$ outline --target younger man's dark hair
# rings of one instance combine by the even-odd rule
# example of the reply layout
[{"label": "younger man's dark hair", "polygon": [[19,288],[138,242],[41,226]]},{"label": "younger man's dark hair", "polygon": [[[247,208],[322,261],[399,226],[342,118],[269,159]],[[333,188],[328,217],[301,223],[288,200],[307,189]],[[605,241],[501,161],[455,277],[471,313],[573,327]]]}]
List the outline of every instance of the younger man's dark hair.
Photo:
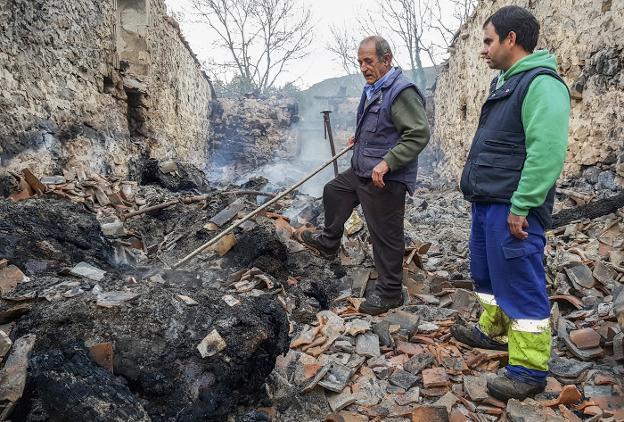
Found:
[{"label": "younger man's dark hair", "polygon": [[522,7],[516,6],[506,6],[499,9],[484,22],[483,29],[491,22],[501,41],[506,38],[512,30],[516,35],[516,43],[524,48],[527,52],[532,53],[536,47],[539,36],[540,25],[532,13]]}]

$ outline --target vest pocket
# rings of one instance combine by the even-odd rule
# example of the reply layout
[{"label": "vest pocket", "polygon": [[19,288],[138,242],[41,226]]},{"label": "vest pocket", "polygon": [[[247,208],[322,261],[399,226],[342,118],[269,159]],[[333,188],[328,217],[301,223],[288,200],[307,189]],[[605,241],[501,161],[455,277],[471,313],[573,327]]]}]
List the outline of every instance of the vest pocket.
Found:
[{"label": "vest pocket", "polygon": [[509,200],[516,189],[520,180],[521,172],[525,158],[524,154],[515,154],[508,152],[509,153],[489,152],[482,152],[475,158],[475,165],[473,169],[475,188],[479,196]]},{"label": "vest pocket", "polygon": [[369,110],[365,112],[364,119],[362,123],[362,129],[369,132],[376,132],[380,113],[380,106],[374,105],[369,108]]},{"label": "vest pocket", "polygon": [[360,171],[366,174],[366,177],[371,177],[372,170],[382,159],[384,157],[388,150],[384,148],[373,148],[367,147],[362,149],[361,160],[358,167],[359,167]]}]

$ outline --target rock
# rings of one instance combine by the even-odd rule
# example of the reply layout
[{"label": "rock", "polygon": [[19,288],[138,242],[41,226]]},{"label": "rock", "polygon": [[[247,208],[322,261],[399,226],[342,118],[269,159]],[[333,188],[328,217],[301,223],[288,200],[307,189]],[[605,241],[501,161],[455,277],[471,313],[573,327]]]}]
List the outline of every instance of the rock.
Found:
[{"label": "rock", "polygon": [[[367,416],[352,412],[343,411],[338,413],[338,415],[340,419],[337,419],[336,422],[367,422],[370,420]],[[329,418],[327,421],[329,422]]]},{"label": "rock", "polygon": [[585,329],[574,330],[569,333],[570,339],[577,347],[583,350],[590,349],[594,348],[599,346],[601,337],[596,331],[591,328],[583,328]]},{"label": "rock", "polygon": [[2,361],[4,357],[11,348],[12,344],[13,344],[11,340],[7,334],[4,331],[0,330],[0,362]]},{"label": "rock", "polygon": [[542,406],[534,400],[529,398],[521,402],[515,399],[510,399],[507,404],[506,410],[507,416],[511,422],[535,422],[539,421],[550,422],[564,422],[565,419],[556,415],[552,409]]},{"label": "rock", "polygon": [[572,282],[578,289],[578,286],[589,289],[593,287],[595,282],[592,272],[586,265],[581,265],[572,266],[565,269],[566,273]]},{"label": "rock", "polygon": [[45,185],[58,185],[66,183],[66,181],[65,177],[57,175],[58,176],[44,176],[40,178],[41,183]]},{"label": "rock", "polygon": [[353,387],[353,394],[357,397],[356,404],[362,406],[372,406],[376,405],[381,401],[385,394],[383,388],[378,380],[374,378],[369,378],[359,379]]},{"label": "rock", "polygon": [[426,369],[422,371],[423,384],[425,388],[445,387],[450,385],[448,375],[444,369],[439,367],[437,368]]},{"label": "rock", "polygon": [[[381,345],[390,347],[394,346],[394,341],[391,335],[389,330],[390,324],[388,321],[383,321],[373,324],[372,329],[373,332],[378,335],[379,339]],[[624,299],[624,294],[623,297]]]},{"label": "rock", "polygon": [[448,413],[450,413],[452,409],[453,406],[457,403],[458,399],[453,393],[449,392],[448,392],[434,403],[433,405],[436,407],[442,407],[446,409]]},{"label": "rock", "polygon": [[593,275],[597,280],[603,284],[607,284],[611,282],[616,278],[617,274],[615,270],[608,266],[602,261],[597,261],[594,265]]},{"label": "rock", "polygon": [[444,407],[424,406],[418,406],[412,411],[411,416],[411,421],[414,422],[426,421],[427,422],[448,422],[449,420],[448,410]]},{"label": "rock", "polygon": [[371,325],[369,321],[364,320],[360,319],[356,319],[351,321],[346,324],[346,333],[354,337],[365,332],[370,331]]},{"label": "rock", "polygon": [[181,295],[179,294],[175,296],[187,305],[189,306],[193,306],[198,304],[199,303],[190,297],[185,295]]},{"label": "rock", "polygon": [[220,227],[224,225],[234,218],[240,211],[244,209],[245,205],[245,198],[238,198],[233,202],[210,219],[209,221]]},{"label": "rock", "polygon": [[205,337],[197,347],[198,350],[202,358],[213,356],[225,349],[227,345],[216,329],[214,329]]},{"label": "rock", "polygon": [[578,378],[581,374],[589,369],[594,365],[590,362],[583,362],[571,359],[556,357],[552,357],[549,362],[549,369],[552,374],[559,377],[570,379]]},{"label": "rock", "polygon": [[219,239],[216,243],[207,248],[207,250],[211,250],[216,252],[220,256],[224,256],[237,244],[237,240],[235,234],[230,233]]},{"label": "rock", "polygon": [[419,315],[401,310],[395,310],[388,312],[384,320],[388,322],[391,325],[399,325],[402,330],[406,331],[407,334],[410,335],[415,332],[418,326],[419,319]]},{"label": "rock", "polygon": [[165,174],[173,173],[173,172],[177,171],[178,167],[175,161],[173,160],[164,160],[166,161],[161,161],[158,163],[158,167],[161,172]]},{"label": "rock", "polygon": [[578,403],[582,398],[582,396],[575,385],[567,385],[562,388],[562,390],[557,400],[558,404],[570,405]]},{"label": "rock", "polygon": [[336,394],[327,394],[326,396],[329,404],[332,411],[337,412],[352,404],[356,401],[357,397],[351,393],[351,388],[346,388],[342,393]]},{"label": "rock", "polygon": [[71,298],[82,294],[84,293],[84,290],[79,287],[75,287],[63,293],[63,297],[67,298]]},{"label": "rock", "polygon": [[119,221],[101,224],[101,229],[104,236],[113,238],[118,237],[124,236],[126,234],[123,222]]},{"label": "rock", "polygon": [[[36,340],[36,335],[29,334],[17,339],[14,343],[12,350],[0,372],[0,406],[5,406],[10,409],[22,396],[26,382],[29,358]],[[3,419],[7,415],[1,415]]]},{"label": "rock", "polygon": [[407,362],[403,365],[404,369],[413,374],[417,374],[421,372],[421,371],[429,366],[433,363],[435,359],[433,355],[428,352],[423,352],[423,353],[415,355]]},{"label": "rock", "polygon": [[84,277],[97,282],[101,281],[105,277],[106,272],[89,264],[85,262],[80,262],[74,267],[70,271],[70,273],[77,276]]},{"label": "rock", "polygon": [[427,322],[423,323],[418,325],[418,332],[421,333],[430,333],[439,330],[439,326],[433,323]]},{"label": "rock", "polygon": [[10,265],[0,269],[0,295],[4,296],[14,291],[18,284],[28,281],[28,279],[18,267],[14,265]]},{"label": "rock", "polygon": [[380,356],[381,352],[379,346],[379,338],[376,334],[370,333],[365,333],[357,336],[356,341],[356,353],[362,356],[373,357]]},{"label": "rock", "polygon": [[235,297],[231,295],[224,295],[222,298],[223,300],[228,306],[233,307],[241,303],[240,300]]},{"label": "rock", "polygon": [[102,307],[109,308],[122,305],[123,304],[134,299],[139,296],[138,294],[126,291],[112,291],[108,292],[103,292],[97,295],[97,305]]},{"label": "rock", "polygon": [[342,352],[348,353],[352,353],[355,351],[355,347],[350,341],[342,340],[338,340],[334,342],[333,346],[335,350]]},{"label": "rock", "polygon": [[363,297],[365,293],[370,275],[370,271],[366,269],[360,268],[355,268],[351,270],[352,288],[352,293],[354,297]]},{"label": "rock", "polygon": [[482,375],[483,376],[464,376],[463,379],[464,390],[468,393],[472,401],[480,402],[488,398],[487,385],[487,381],[486,377]]},{"label": "rock", "polygon": [[418,378],[414,375],[402,369],[398,368],[399,369],[395,369],[389,379],[389,382],[394,385],[402,388],[405,390],[409,390],[412,386],[418,382]]},{"label": "rock", "polygon": [[109,342],[104,343],[100,343],[89,347],[89,354],[96,363],[110,372],[113,373],[113,344]]},{"label": "rock", "polygon": [[398,341],[397,344],[397,352],[405,354],[409,356],[411,356],[419,354],[423,352],[423,350],[422,346],[416,344],[403,341]]},{"label": "rock", "polygon": [[34,305],[27,303],[23,303],[11,307],[5,310],[0,310],[0,324],[4,324],[9,323],[15,320],[21,316],[31,311]]},{"label": "rock", "polygon": [[329,365],[329,369],[325,376],[318,384],[319,385],[326,389],[339,393],[343,391],[350,379],[353,373],[353,369],[348,367],[344,365],[333,362]]},{"label": "rock", "polygon": [[413,387],[403,394],[398,395],[395,399],[396,403],[401,406],[409,405],[410,404],[419,402],[420,398],[420,389],[417,387]]}]

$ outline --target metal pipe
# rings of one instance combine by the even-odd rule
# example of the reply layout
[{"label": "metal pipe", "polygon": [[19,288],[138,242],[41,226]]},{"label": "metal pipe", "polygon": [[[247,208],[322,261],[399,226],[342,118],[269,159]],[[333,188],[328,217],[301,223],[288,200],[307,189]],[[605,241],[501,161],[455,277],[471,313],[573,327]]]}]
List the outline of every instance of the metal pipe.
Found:
[{"label": "metal pipe", "polygon": [[248,220],[275,203],[289,193],[293,191],[307,181],[320,172],[326,167],[350,150],[353,146],[348,146],[319,167],[307,175],[301,180],[274,198],[254,210],[235,223],[195,250],[172,266],[172,269],[178,268],[200,253],[216,243],[216,242]]},{"label": "metal pipe", "polygon": [[[334,157],[336,154],[335,146],[333,136],[331,125],[330,116],[331,111],[328,110],[320,112],[323,114],[324,124],[325,133],[329,139],[331,149],[331,153]],[[337,161],[334,161],[333,164],[335,177],[338,176],[339,172]]]}]

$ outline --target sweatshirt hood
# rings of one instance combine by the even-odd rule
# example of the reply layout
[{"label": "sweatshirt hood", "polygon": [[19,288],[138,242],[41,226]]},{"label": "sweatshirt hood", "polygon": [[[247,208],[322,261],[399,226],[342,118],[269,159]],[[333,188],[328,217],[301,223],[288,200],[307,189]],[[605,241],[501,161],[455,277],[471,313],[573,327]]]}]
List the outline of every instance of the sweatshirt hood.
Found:
[{"label": "sweatshirt hood", "polygon": [[500,86],[512,76],[538,67],[550,68],[556,72],[557,70],[557,62],[556,57],[547,50],[538,50],[519,60],[510,68],[506,71],[502,71],[499,77],[498,86]]}]

